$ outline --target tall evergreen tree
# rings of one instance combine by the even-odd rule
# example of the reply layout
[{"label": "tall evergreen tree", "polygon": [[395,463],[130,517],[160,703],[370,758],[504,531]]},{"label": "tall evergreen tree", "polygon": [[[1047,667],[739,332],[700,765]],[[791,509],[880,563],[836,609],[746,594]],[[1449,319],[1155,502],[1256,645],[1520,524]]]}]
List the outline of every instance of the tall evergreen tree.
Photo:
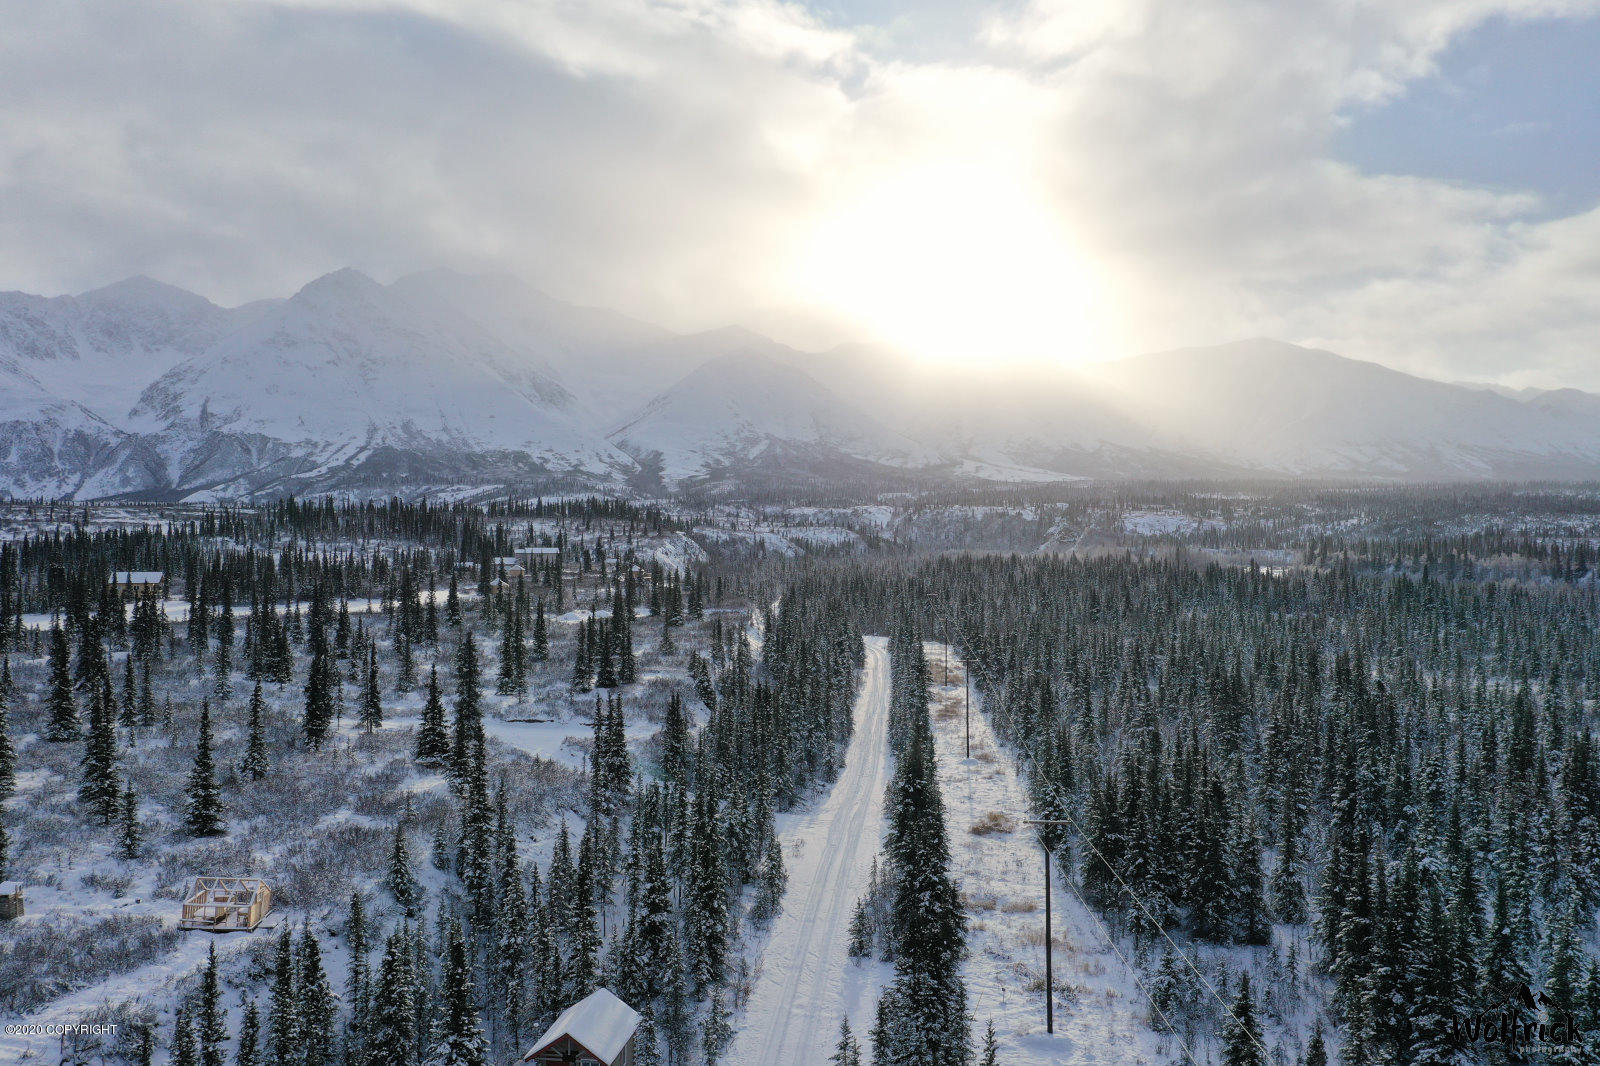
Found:
[{"label": "tall evergreen tree", "polygon": [[212,731],[208,700],[202,700],[194,762],[186,785],[185,826],[190,834],[196,836],[212,836],[224,834],[226,829],[223,819],[224,809],[215,775],[212,751]]},{"label": "tall evergreen tree", "polygon": [[1241,974],[1238,994],[1231,1006],[1230,1015],[1224,1028],[1222,1060],[1223,1066],[1264,1066],[1261,1029],[1256,1014],[1257,1008],[1247,972]]},{"label": "tall evergreen tree", "polygon": [[423,708],[413,756],[419,763],[434,764],[441,762],[449,756],[451,751],[450,736],[446,726],[445,710],[440,693],[436,665],[430,668],[427,697]]},{"label": "tall evergreen tree", "polygon": [[234,1066],[264,1066],[261,1057],[261,1029],[260,1016],[255,999],[246,1002],[241,1018],[240,1031],[236,1047]]},{"label": "tall evergreen tree", "polygon": [[485,1066],[488,1056],[488,1048],[474,1004],[474,992],[471,967],[460,928],[452,924],[447,935],[447,951],[443,976],[444,1010],[438,1037],[426,1060],[426,1066]]},{"label": "tall evergreen tree", "polygon": [[118,812],[121,798],[121,786],[117,768],[117,750],[115,728],[115,711],[107,687],[91,697],[90,730],[81,764],[83,776],[78,797],[105,825],[109,825]]},{"label": "tall evergreen tree", "polygon": [[70,652],[66,632],[56,623],[51,630],[49,661],[49,684],[47,740],[61,742],[78,739],[80,732],[80,721],[70,665]]},{"label": "tall evergreen tree", "polygon": [[259,781],[265,778],[270,769],[270,761],[264,734],[263,716],[264,706],[261,684],[257,681],[251,694],[248,710],[246,754],[240,769],[249,780]]}]

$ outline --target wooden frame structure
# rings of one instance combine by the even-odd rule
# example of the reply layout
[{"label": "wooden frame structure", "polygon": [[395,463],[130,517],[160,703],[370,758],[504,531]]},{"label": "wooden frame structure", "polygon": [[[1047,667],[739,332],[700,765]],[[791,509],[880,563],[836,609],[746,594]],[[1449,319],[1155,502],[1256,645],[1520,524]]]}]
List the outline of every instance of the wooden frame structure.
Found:
[{"label": "wooden frame structure", "polygon": [[253,931],[271,910],[272,895],[270,887],[261,878],[200,876],[191,879],[185,889],[179,928],[214,932]]}]

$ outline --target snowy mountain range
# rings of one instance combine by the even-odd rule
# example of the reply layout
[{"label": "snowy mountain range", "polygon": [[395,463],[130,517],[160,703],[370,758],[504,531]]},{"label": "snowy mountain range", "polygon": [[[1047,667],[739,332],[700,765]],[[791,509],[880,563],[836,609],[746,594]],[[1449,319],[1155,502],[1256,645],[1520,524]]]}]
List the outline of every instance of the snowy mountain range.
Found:
[{"label": "snowy mountain range", "polygon": [[140,277],[74,297],[0,294],[0,492],[15,497],[232,498],[346,489],[410,492],[452,485],[629,484],[652,491],[747,477],[873,476],[1010,481],[1084,477],[1181,477],[1227,475],[1389,479],[1600,478],[1600,396],[1572,389],[1511,391],[1433,381],[1325,352],[1264,339],[1134,357],[1079,372],[927,372],[893,353],[858,345],[807,354],[737,327],[684,336],[608,311],[569,305],[505,277],[428,272],[383,285],[351,269],[316,279],[289,298],[224,309],[182,290]]}]

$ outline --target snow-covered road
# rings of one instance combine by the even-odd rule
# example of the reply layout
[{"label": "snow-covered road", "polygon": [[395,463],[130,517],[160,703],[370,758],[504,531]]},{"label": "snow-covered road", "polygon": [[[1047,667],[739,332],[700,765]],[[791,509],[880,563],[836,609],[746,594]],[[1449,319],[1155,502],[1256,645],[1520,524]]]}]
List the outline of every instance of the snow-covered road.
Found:
[{"label": "snow-covered road", "polygon": [[877,996],[878,966],[857,967],[847,956],[850,922],[856,902],[864,892],[883,833],[885,793],[890,774],[887,741],[890,680],[887,638],[867,637],[866,663],[854,713],[854,736],[843,771],[822,802],[810,810],[786,817],[780,827],[789,877],[781,914],[774,920],[761,962],[761,970],[743,1015],[744,1023],[724,1061],[747,1066],[821,1066],[831,1054],[841,1018],[848,1014],[857,1032],[869,1030]]}]

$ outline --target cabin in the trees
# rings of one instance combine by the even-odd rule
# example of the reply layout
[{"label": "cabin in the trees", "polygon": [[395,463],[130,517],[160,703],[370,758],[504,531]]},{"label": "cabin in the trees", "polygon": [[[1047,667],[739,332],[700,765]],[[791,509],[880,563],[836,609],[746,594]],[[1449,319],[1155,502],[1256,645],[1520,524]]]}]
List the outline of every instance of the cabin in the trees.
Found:
[{"label": "cabin in the trees", "polygon": [[9,920],[24,917],[24,898],[22,885],[16,881],[7,881],[0,884],[0,920]]},{"label": "cabin in the trees", "polygon": [[514,548],[514,557],[519,565],[530,571],[535,566],[555,561],[559,563],[562,553],[559,547],[529,546]]},{"label": "cabin in the trees", "polygon": [[215,932],[246,931],[254,930],[271,910],[272,892],[266,882],[258,878],[204,876],[191,879],[184,892],[179,928]]},{"label": "cabin in the trees", "polygon": [[549,1066],[632,1066],[635,1055],[635,1036],[641,1015],[607,989],[601,988],[563,1012],[521,1061]]},{"label": "cabin in the trees", "polygon": [[492,560],[494,575],[504,579],[507,583],[514,584],[517,577],[526,575],[527,570],[518,560],[516,556],[498,557]]},{"label": "cabin in the trees", "polygon": [[156,571],[118,571],[113,573],[108,583],[113,590],[125,597],[136,597],[141,595],[147,590],[154,590],[157,595],[161,595],[165,582],[164,572]]}]

